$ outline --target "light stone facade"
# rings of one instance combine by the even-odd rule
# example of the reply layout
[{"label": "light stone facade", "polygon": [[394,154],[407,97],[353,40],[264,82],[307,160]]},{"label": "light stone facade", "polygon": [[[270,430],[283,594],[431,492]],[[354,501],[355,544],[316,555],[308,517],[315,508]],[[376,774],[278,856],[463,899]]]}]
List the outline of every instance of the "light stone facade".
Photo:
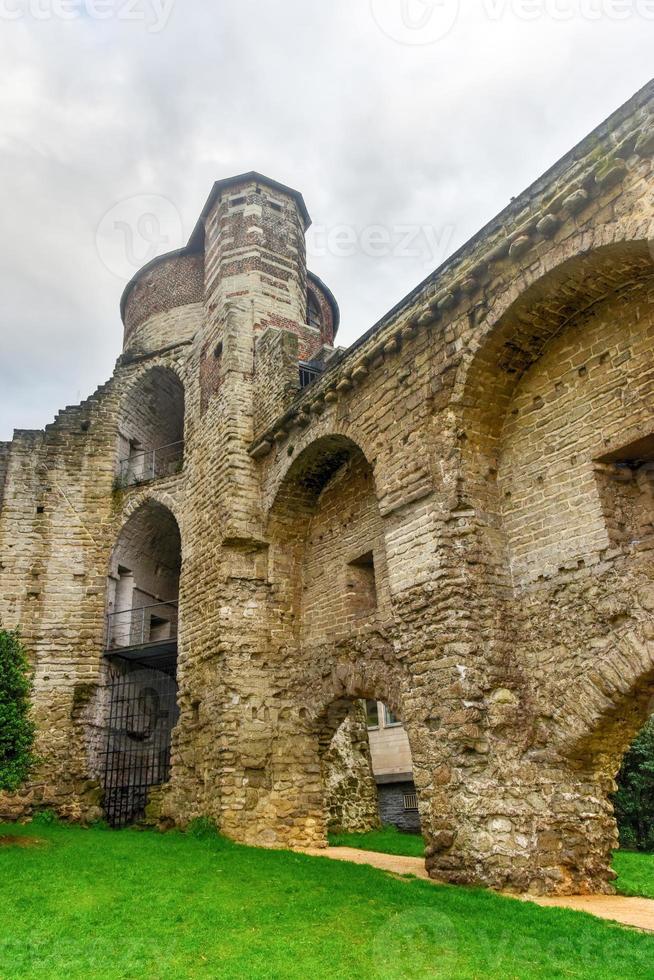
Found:
[{"label": "light stone facade", "polygon": [[[126,342],[112,379],[81,406],[66,408],[45,431],[19,431],[0,450],[0,612],[4,626],[20,625],[34,665],[40,766],[22,793],[0,801],[1,814],[19,816],[48,805],[70,819],[89,819],[101,813],[102,751],[111,667],[105,655],[105,624],[124,544],[133,534],[170,557],[152,568],[148,595],[163,603],[179,577],[178,706],[169,778],[150,814],[164,827],[207,815],[235,840],[272,847],[322,845],[326,833],[325,762],[334,735],[358,698],[383,700],[401,718],[409,735],[429,872],[450,881],[541,892],[609,891],[615,824],[609,799],[622,755],[652,709],[654,686],[654,527],[653,523],[654,405],[654,82],[645,88],[531,186],[347,351],[332,350],[338,310],[326,288],[306,271],[304,236],[309,220],[301,195],[254,173],[216,184],[186,249],[152,263],[127,287],[122,306]],[[179,410],[181,385],[184,416],[148,438],[183,432],[183,463],[149,481],[119,486],[120,437],[135,441],[147,391],[161,390],[159,414]],[[311,386],[299,391],[299,361],[321,361],[325,371]],[[306,323],[309,292],[320,310],[321,328]],[[179,568],[170,548],[172,519],[179,529]]]}]

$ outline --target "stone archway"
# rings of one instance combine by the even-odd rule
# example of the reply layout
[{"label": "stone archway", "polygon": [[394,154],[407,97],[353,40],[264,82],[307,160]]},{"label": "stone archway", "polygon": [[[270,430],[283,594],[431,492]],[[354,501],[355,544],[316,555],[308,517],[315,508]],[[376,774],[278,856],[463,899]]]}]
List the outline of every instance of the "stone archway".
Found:
[{"label": "stone archway", "polygon": [[[402,712],[412,710],[396,692],[402,687],[401,672],[396,685],[380,683],[380,673],[393,673],[398,670],[391,657],[381,671],[354,653],[349,671],[337,670],[335,677],[326,680],[324,694],[328,699],[330,687],[335,696],[313,719],[320,757],[326,831],[335,833],[364,832],[390,826],[419,834],[421,826],[418,809],[419,791],[414,780],[411,741],[420,727],[412,717],[408,723]],[[383,698],[394,698],[392,708]],[[366,665],[362,671],[356,660]]]},{"label": "stone archway", "polygon": [[132,486],[175,475],[182,470],[184,458],[185,409],[185,387],[172,367],[154,366],[146,369],[134,379],[122,398],[119,411],[116,474],[116,481],[122,487]]},{"label": "stone archway", "polygon": [[[617,534],[638,489],[628,472],[642,464],[642,446],[652,434],[651,340],[654,332],[651,304],[654,268],[647,241],[632,241],[603,246],[572,256],[532,283],[490,322],[461,375],[466,378],[456,403],[460,428],[461,483],[476,517],[476,531],[485,568],[492,568],[502,645],[510,650],[522,681],[518,690],[500,691],[487,717],[518,710],[522,717],[521,731],[497,725],[499,740],[491,749],[496,774],[501,766],[503,785],[496,786],[497,814],[480,821],[473,843],[491,874],[501,881],[503,854],[513,853],[510,885],[554,892],[611,890],[610,854],[617,837],[609,797],[622,754],[645,718],[651,689],[651,545],[634,530]],[[629,478],[627,497],[618,490]],[[643,527],[641,514],[632,526]]]},{"label": "stone archway", "polygon": [[109,566],[104,666],[101,685],[88,717],[91,770],[96,773],[102,785],[104,815],[113,827],[121,827],[143,818],[147,807],[169,779],[172,735],[179,716],[177,703],[178,601],[182,558],[179,526],[171,511],[155,499],[147,498],[134,501],[116,540]]}]

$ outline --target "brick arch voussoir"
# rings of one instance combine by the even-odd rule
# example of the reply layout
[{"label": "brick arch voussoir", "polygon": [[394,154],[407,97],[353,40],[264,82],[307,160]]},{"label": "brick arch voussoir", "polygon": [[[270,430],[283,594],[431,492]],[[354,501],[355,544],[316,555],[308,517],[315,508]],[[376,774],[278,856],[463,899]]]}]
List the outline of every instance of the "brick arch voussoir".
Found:
[{"label": "brick arch voussoir", "polygon": [[168,510],[172,515],[178,526],[183,545],[184,538],[183,527],[183,509],[179,503],[170,493],[150,488],[146,488],[131,495],[123,506],[118,523],[116,538],[118,538],[136,513],[150,504],[156,504]]},{"label": "brick arch voussoir", "polygon": [[266,517],[270,515],[285,486],[293,481],[293,472],[301,458],[322,442],[333,437],[342,438],[360,451],[371,468],[376,497],[380,500],[379,476],[376,461],[377,454],[373,441],[356,426],[349,422],[330,419],[321,419],[293,441],[293,454],[289,457],[286,450],[272,466],[263,489],[264,513]]},{"label": "brick arch voussoir", "polygon": [[567,262],[576,258],[581,259],[591,252],[608,246],[641,242],[651,244],[654,222],[639,222],[625,219],[577,231],[564,242],[553,247],[541,255],[538,262],[520,270],[503,291],[497,295],[484,318],[482,327],[472,339],[459,364],[453,389],[452,406],[462,423],[465,416],[470,387],[475,383],[475,371],[501,329],[506,315],[526,291],[553,273]]},{"label": "brick arch voussoir", "polygon": [[619,636],[602,657],[597,659],[574,683],[565,683],[562,696],[553,695],[560,705],[555,715],[555,735],[553,747],[562,758],[572,761],[601,759],[614,776],[625,752],[646,721],[654,712],[654,640],[648,639],[646,630],[640,627],[631,629]]},{"label": "brick arch voussoir", "polygon": [[175,376],[181,385],[185,393],[187,380],[184,366],[173,353],[161,355],[143,362],[123,365],[123,370],[127,369],[124,381],[124,387],[122,393],[122,398],[129,397],[148,374],[156,370],[169,372]]}]

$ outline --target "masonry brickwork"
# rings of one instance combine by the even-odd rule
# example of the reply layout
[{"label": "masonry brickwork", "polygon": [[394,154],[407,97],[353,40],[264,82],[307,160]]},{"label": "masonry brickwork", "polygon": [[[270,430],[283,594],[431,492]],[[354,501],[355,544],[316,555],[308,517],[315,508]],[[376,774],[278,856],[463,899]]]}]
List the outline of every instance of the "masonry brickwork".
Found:
[{"label": "masonry brickwork", "polygon": [[[122,306],[126,342],[112,379],[82,405],[66,408],[45,431],[19,431],[0,450],[0,612],[4,626],[20,625],[34,665],[39,768],[20,794],[0,799],[1,814],[17,817],[49,805],[70,819],[90,819],[102,812],[101,742],[112,666],[106,655],[106,615],[125,540],[139,526],[149,549],[172,556],[173,524],[179,531],[178,721],[174,729],[169,777],[149,815],[169,827],[206,815],[237,841],[285,848],[323,844],[330,815],[326,788],[332,740],[360,697],[382,700],[402,719],[410,740],[429,872],[448,881],[539,892],[610,891],[616,833],[610,798],[621,756],[650,712],[654,690],[653,361],[654,311],[654,83],[650,83],[511,204],[347,351],[333,349],[339,314],[329,290],[306,271],[304,236],[309,218],[300,194],[255,173],[216,183],[187,247],[152,263],[127,287]],[[183,431],[183,465],[132,484],[116,481],[125,442],[175,441]],[[298,361],[321,360],[325,372],[300,391]],[[171,416],[170,424],[148,434],[137,419],[141,409],[149,419]]]}]

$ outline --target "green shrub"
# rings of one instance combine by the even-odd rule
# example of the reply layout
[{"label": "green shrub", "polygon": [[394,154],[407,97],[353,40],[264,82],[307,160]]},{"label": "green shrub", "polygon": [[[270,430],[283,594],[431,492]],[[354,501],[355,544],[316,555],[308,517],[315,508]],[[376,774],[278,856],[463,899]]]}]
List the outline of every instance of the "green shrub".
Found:
[{"label": "green shrub", "polygon": [[624,757],[617,779],[618,789],[613,798],[614,805],[622,847],[644,851],[654,851],[654,718],[650,718]]},{"label": "green shrub", "polygon": [[61,826],[61,820],[55,811],[51,809],[44,809],[35,814],[32,820],[32,825],[45,827],[50,826]]},{"label": "green shrub", "polygon": [[35,728],[29,714],[32,685],[30,668],[17,631],[0,630],[0,790],[14,792],[24,783],[35,761],[33,751]]},{"label": "green shrub", "polygon": [[220,836],[215,823],[212,819],[205,817],[192,819],[185,831],[188,836],[197,839],[217,838]]}]

